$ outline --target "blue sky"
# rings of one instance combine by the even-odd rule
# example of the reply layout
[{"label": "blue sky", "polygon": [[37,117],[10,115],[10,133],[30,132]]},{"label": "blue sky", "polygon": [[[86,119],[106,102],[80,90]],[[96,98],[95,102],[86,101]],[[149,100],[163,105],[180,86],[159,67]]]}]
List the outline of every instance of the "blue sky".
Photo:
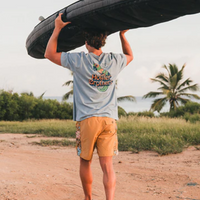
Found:
[{"label": "blue sky", "polygon": [[[61,67],[51,63],[47,60],[34,59],[27,54],[25,46],[26,39],[35,26],[39,23],[39,16],[47,17],[53,13],[74,2],[73,0],[60,0],[55,3],[45,0],[39,0],[30,1],[20,0],[18,1],[4,1],[2,11],[0,14],[1,32],[0,42],[1,46],[0,51],[0,89],[11,90],[18,93],[31,91],[37,96],[46,91],[45,96],[61,96],[69,90],[67,87],[63,87],[62,84],[71,78],[70,71]],[[155,91],[159,85],[150,82],[150,78],[154,77],[159,72],[164,72],[162,65],[170,63],[174,63],[181,67],[186,62],[185,74],[184,79],[190,77],[196,83],[200,84],[200,25],[200,13],[195,15],[185,16],[172,21],[160,24],[150,27],[130,30],[126,34],[134,53],[134,60],[121,73],[118,78],[118,96],[127,95],[141,96],[150,91]],[[118,32],[108,37],[106,46],[103,49],[103,51],[121,53],[121,47]],[[85,46],[74,51],[86,51]]]}]

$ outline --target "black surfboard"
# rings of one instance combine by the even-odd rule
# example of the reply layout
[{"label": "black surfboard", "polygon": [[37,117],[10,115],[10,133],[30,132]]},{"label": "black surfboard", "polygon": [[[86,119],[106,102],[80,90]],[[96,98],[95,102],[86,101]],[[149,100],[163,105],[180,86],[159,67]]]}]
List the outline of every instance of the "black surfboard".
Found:
[{"label": "black surfboard", "polygon": [[111,34],[120,30],[131,29],[142,27],[146,27],[171,20],[185,15],[199,13],[200,11],[200,0],[80,0],[64,8],[53,14],[38,24],[30,34],[27,39],[26,43],[26,47],[29,55],[35,58],[43,58],[47,43],[54,29],[54,22],[59,13],[63,13],[63,21],[71,21],[72,23],[63,28],[58,39],[58,52],[66,52],[81,46],[85,43],[83,35],[83,31],[86,29],[95,29],[106,30],[110,34]]}]

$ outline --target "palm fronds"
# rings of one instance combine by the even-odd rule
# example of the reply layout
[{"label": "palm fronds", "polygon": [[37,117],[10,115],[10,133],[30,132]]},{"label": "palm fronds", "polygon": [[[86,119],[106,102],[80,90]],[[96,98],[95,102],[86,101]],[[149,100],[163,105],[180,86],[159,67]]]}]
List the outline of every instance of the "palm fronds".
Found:
[{"label": "palm fronds", "polygon": [[62,98],[63,101],[68,100],[71,95],[73,95],[73,90],[71,90],[65,94]]},{"label": "palm fronds", "polygon": [[167,74],[161,73],[158,74],[155,78],[151,78],[152,82],[157,82],[161,84],[161,87],[157,88],[163,92],[154,92],[152,91],[143,96],[143,98],[152,98],[156,97],[160,95],[164,95],[165,97],[166,98],[155,99],[152,104],[150,109],[155,111],[155,110],[159,112],[163,107],[166,102],[169,101],[170,105],[170,111],[175,109],[179,106],[179,102],[182,104],[184,104],[190,100],[182,97],[183,96],[190,98],[200,99],[200,97],[196,94],[187,93],[185,92],[189,90],[195,92],[199,90],[199,88],[198,84],[189,85],[193,82],[190,78],[189,78],[184,81],[181,83],[182,78],[183,80],[183,73],[185,66],[184,64],[181,69],[182,70],[178,70],[178,67],[174,64],[169,64],[169,66],[164,65],[163,68],[167,70]]},{"label": "palm fronds", "polygon": [[38,99],[42,99],[44,95],[46,92],[46,91],[42,93],[38,98]]},{"label": "palm fronds", "polygon": [[130,95],[126,96],[122,96],[117,98],[117,101],[120,102],[125,101],[129,101],[136,102],[136,98],[134,96]]},{"label": "palm fronds", "polygon": [[73,80],[70,80],[66,82],[61,86],[70,86],[68,85],[73,84]]},{"label": "palm fronds", "polygon": [[153,78],[151,78],[152,83],[153,82],[157,82],[164,86],[166,88],[170,87],[163,82],[163,81]]},{"label": "palm fronds", "polygon": [[152,104],[150,109],[151,111],[155,111],[160,112],[161,109],[163,108],[167,101],[167,98],[165,97],[163,98],[156,99],[152,102],[154,103]]},{"label": "palm fronds", "polygon": [[191,82],[192,84],[193,81],[189,78],[187,79],[177,87],[177,91],[178,90],[186,85],[189,86]]},{"label": "palm fronds", "polygon": [[177,95],[180,99],[180,96],[185,96],[189,98],[200,99],[200,97],[198,95],[189,93],[180,93]]},{"label": "palm fronds", "polygon": [[148,93],[141,98],[153,98],[158,96],[159,95],[163,95],[163,92],[150,92]]}]

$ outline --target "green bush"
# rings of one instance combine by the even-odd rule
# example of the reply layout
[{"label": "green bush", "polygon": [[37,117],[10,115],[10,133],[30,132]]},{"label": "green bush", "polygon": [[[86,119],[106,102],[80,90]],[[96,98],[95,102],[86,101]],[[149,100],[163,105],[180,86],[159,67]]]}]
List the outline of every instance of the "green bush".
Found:
[{"label": "green bush", "polygon": [[130,112],[126,115],[131,116],[137,116],[137,112]]},{"label": "green bush", "polygon": [[182,106],[178,109],[183,109],[184,113],[187,112],[192,114],[199,113],[200,113],[200,104],[196,102],[190,102],[192,101],[188,102],[187,103],[185,106]]},{"label": "green bush", "polygon": [[0,90],[0,120],[11,121],[20,121],[30,119],[72,119],[73,111],[73,105],[70,103],[61,103],[56,100],[38,98],[34,97],[33,93],[21,93],[21,96],[16,93],[8,92]]},{"label": "green bush", "polygon": [[175,111],[160,113],[160,117],[165,117],[176,118],[181,117],[185,119],[187,121],[192,122],[190,123],[195,123],[196,121],[200,121],[199,119],[200,109],[200,104],[196,102],[192,102],[190,101],[188,102],[183,106],[178,107]]},{"label": "green bush", "polygon": [[178,108],[176,111],[164,112],[160,113],[160,117],[164,117],[175,118],[182,117],[185,113],[182,107]]},{"label": "green bush", "polygon": [[186,121],[189,121],[189,119],[191,115],[190,113],[185,113],[183,117]]},{"label": "green bush", "polygon": [[197,123],[195,122],[200,121],[200,114],[193,114],[192,116],[191,114],[188,120],[192,123]]},{"label": "green bush", "polygon": [[18,103],[19,103],[18,101],[19,95],[16,93],[13,94],[9,92],[1,91],[0,96],[0,120],[10,120],[10,121],[14,120],[18,120],[19,118],[19,111],[20,109]]},{"label": "green bush", "polygon": [[34,114],[33,116],[35,105],[36,107],[37,102],[36,98],[35,98],[31,96],[29,96],[25,94],[24,94],[19,97],[18,104],[20,109],[19,110],[20,120],[22,120],[34,118]]},{"label": "green bush", "polygon": [[150,111],[145,111],[141,112],[130,112],[129,111],[128,116],[137,116],[150,117],[150,118],[155,117],[154,113]]}]

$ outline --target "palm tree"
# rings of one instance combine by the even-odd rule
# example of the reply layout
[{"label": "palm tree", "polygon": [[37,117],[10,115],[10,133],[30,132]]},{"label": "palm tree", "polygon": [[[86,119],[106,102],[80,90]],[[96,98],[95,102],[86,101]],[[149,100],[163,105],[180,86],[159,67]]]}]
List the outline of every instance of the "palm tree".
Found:
[{"label": "palm tree", "polygon": [[62,98],[63,102],[64,100],[68,100],[71,95],[73,95],[73,80],[71,80],[67,81],[67,82],[63,84],[63,86],[67,86],[71,85],[71,90],[65,94]]},{"label": "palm tree", "polygon": [[[67,86],[71,85],[70,89],[71,87],[71,90],[65,94],[62,98],[63,101],[68,100],[71,95],[72,97],[73,93],[73,80],[70,80],[66,82],[61,86]],[[73,73],[71,70],[71,74],[73,77]]]},{"label": "palm tree", "polygon": [[120,102],[125,101],[129,101],[136,102],[136,98],[135,97],[131,95],[126,95],[128,96],[122,96],[117,98],[117,101]]},{"label": "palm tree", "polygon": [[42,99],[44,95],[46,92],[46,91],[42,93],[38,98],[38,99]]},{"label": "palm tree", "polygon": [[180,103],[184,105],[189,101],[191,101],[187,98],[190,98],[200,99],[198,95],[190,93],[186,93],[186,91],[194,91],[192,92],[199,90],[198,84],[191,84],[194,82],[189,78],[182,82],[183,76],[183,71],[185,67],[185,65],[182,66],[181,70],[178,70],[178,67],[174,64],[169,64],[169,66],[164,65],[163,68],[167,70],[167,73],[159,73],[155,78],[151,78],[152,82],[156,82],[161,84],[161,87],[157,89],[161,92],[150,92],[143,96],[143,98],[147,98],[156,97],[162,95],[163,97],[154,100],[151,106],[150,110],[152,111],[156,111],[160,112],[160,111],[168,101],[170,105],[170,111],[174,110],[178,107]]},{"label": "palm tree", "polygon": [[[117,98],[117,102],[128,101],[136,102],[136,98],[135,97],[131,95],[126,95],[128,96],[122,96]],[[115,85],[116,89],[118,89],[118,80],[116,80]]]}]

